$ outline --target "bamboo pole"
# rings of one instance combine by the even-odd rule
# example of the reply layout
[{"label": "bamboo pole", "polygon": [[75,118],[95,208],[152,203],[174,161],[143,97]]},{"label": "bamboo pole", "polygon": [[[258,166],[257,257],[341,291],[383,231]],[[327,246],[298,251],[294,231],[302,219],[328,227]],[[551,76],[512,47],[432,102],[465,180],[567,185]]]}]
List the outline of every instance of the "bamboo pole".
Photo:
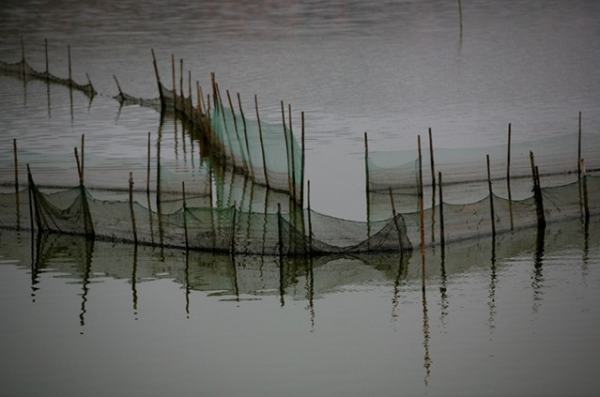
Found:
[{"label": "bamboo pole", "polygon": [[132,227],[134,242],[137,245],[138,240],[136,224],[136,220],[135,216],[133,198],[133,187],[134,183],[133,178],[133,173],[129,171],[129,205],[131,217]]},{"label": "bamboo pole", "polygon": [[[192,93],[192,81],[191,70],[188,70],[188,94],[190,118],[192,113],[193,108]],[[185,105],[184,108],[185,109],[186,109]]]},{"label": "bamboo pole", "polygon": [[232,221],[231,234],[232,232],[231,238],[230,253],[233,259],[234,255],[235,257],[236,248],[236,244],[235,240],[236,234],[236,222],[237,208],[237,204],[234,200],[233,209]]},{"label": "bamboo pole", "polygon": [[510,224],[510,228],[512,232],[514,229],[514,223],[512,205],[511,180],[510,182],[511,175],[510,171],[511,163],[511,150],[512,132],[511,123],[508,123],[508,136],[507,159],[507,169],[506,171],[508,199],[509,208]]},{"label": "bamboo pole", "polygon": [[578,176],[581,176],[581,170],[582,172],[581,165],[581,159],[582,133],[582,113],[578,111],[578,169]]},{"label": "bamboo pole", "polygon": [[72,79],[72,66],[71,53],[71,49],[70,45],[67,46],[68,58],[68,71],[69,87],[72,87],[73,80]]},{"label": "bamboo pole", "polygon": [[391,204],[393,219],[395,227],[397,232],[400,251],[401,252],[403,251],[402,234],[402,232],[397,220],[397,215],[393,196],[392,189],[393,188],[389,187],[389,193]]},{"label": "bamboo pole", "polygon": [[419,208],[420,218],[420,246],[422,251],[424,252],[425,240],[424,210],[423,178],[422,165],[421,137],[420,134],[417,136],[418,148],[418,179],[419,183],[418,190]]},{"label": "bamboo pole", "polygon": [[286,126],[284,103],[285,102],[281,101],[281,110],[282,120],[283,132],[285,140],[286,153],[287,163],[288,187],[289,194],[293,193],[292,181],[290,171],[290,153],[288,137]]},{"label": "bamboo pole", "polygon": [[536,213],[537,219],[538,229],[542,229],[546,226],[544,210],[543,203],[543,198],[541,192],[540,180],[539,175],[539,170],[535,163],[535,159],[534,155],[532,151],[530,151],[530,162],[532,174],[533,184],[534,199],[536,203]]},{"label": "bamboo pole", "polygon": [[307,210],[308,217],[308,221],[309,243],[309,254],[312,258],[312,229],[311,208],[311,202],[310,198],[311,194],[310,189],[310,180],[308,180],[307,183],[307,206],[308,212]]},{"label": "bamboo pole", "polygon": [[432,190],[432,212],[431,210],[432,216],[432,231],[431,229],[432,242],[436,241],[435,240],[435,217],[436,195],[436,179],[435,170],[434,153],[432,135],[432,130],[430,127],[428,130],[429,139],[430,155],[431,178],[432,178],[431,186]]},{"label": "bamboo pole", "polygon": [[581,159],[581,163],[580,165],[582,173],[582,185],[583,195],[584,213],[584,217],[586,225],[588,224],[590,216],[589,204],[588,200],[587,177],[587,173],[584,159]]},{"label": "bamboo pole", "polygon": [[279,202],[277,205],[277,215],[278,223],[277,221],[278,227],[278,251],[280,262],[281,263],[282,262],[283,254],[282,240],[281,221],[281,205]]},{"label": "bamboo pole", "polygon": [[300,199],[301,207],[303,207],[304,199],[304,191],[305,169],[305,123],[304,110],[301,113],[301,176],[300,195]]},{"label": "bamboo pole", "polygon": [[250,175],[254,181],[254,172],[251,155],[249,147],[249,143],[247,129],[247,124],[245,116],[242,105],[241,97],[238,91],[237,96],[238,105],[243,125],[243,131],[246,149],[248,159]]},{"label": "bamboo pole", "polygon": [[257,95],[254,95],[254,99],[258,126],[261,149],[262,158],[265,181],[267,188],[271,187],[270,186],[268,176],[268,172],[266,160],[266,155],[264,147],[264,143],[262,131],[260,118],[258,104],[257,99]]},{"label": "bamboo pole", "polygon": [[161,100],[161,113],[163,112],[165,107],[164,96],[162,88],[162,84],[161,82],[159,73],[155,54],[154,49],[151,49],[151,53],[153,61],[153,68],[154,70],[158,88],[160,100]]},{"label": "bamboo pole", "polygon": [[491,219],[492,235],[494,239],[496,235],[495,215],[494,206],[494,199],[492,186],[490,166],[490,159],[489,154],[486,154],[487,176],[488,185],[488,189],[490,200],[490,211]]},{"label": "bamboo pole", "polygon": [[16,139],[13,139],[13,144],[14,166],[15,192],[16,206],[17,230],[21,229],[20,228],[20,208],[19,185],[19,179],[18,164],[17,141]]},{"label": "bamboo pole", "polygon": [[236,138],[238,142],[240,150],[240,154],[242,157],[242,165],[247,173],[249,169],[248,166],[244,152],[241,139],[239,133],[236,114],[235,116],[233,103],[231,97],[229,90],[226,90],[226,94],[228,99],[228,103],[230,108],[233,120],[234,126],[234,131],[236,135]]},{"label": "bamboo pole", "polygon": [[123,92],[120,85],[118,80],[116,76],[116,75],[113,74],[113,78],[115,82],[118,89],[119,95],[122,99],[123,95]]},{"label": "bamboo pole", "polygon": [[198,110],[201,114],[205,114],[205,108],[203,104],[204,95],[203,94],[202,89],[199,83],[196,79],[197,102],[197,106]]},{"label": "bamboo pole", "polygon": [[288,130],[289,132],[290,148],[292,172],[292,194],[293,200],[296,204],[298,202],[297,197],[296,180],[295,163],[294,142],[294,138],[292,126],[292,115],[291,104],[288,104],[288,118],[289,126]]},{"label": "bamboo pole", "polygon": [[369,183],[369,173],[368,156],[369,152],[368,147],[368,138],[366,130],[364,133],[364,148],[365,156],[364,154],[365,162],[365,188],[366,198],[367,220],[367,250],[371,249],[370,248],[371,227],[370,222],[370,206]]},{"label": "bamboo pole", "polygon": [[[184,80],[183,73],[183,60],[181,57],[179,63],[180,67],[179,71],[180,85],[180,96],[182,101],[182,105],[184,105],[183,101],[185,97],[184,94],[183,84]],[[183,106],[183,110],[185,110],[185,106]]]},{"label": "bamboo pole", "polygon": [[189,249],[188,231],[187,224],[187,207],[186,200],[185,183],[186,182],[182,181],[182,189],[183,211],[183,218],[184,230],[185,246],[187,252]]},{"label": "bamboo pole", "polygon": [[83,178],[82,174],[81,165],[80,161],[77,147],[74,147],[74,153],[76,161],[77,169],[78,173],[79,181],[80,186],[83,185]]},{"label": "bamboo pole", "polygon": [[35,233],[34,226],[34,216],[38,226],[38,230],[42,230],[39,227],[39,220],[37,216],[37,208],[34,215],[34,207],[33,209],[35,199],[33,195],[33,181],[32,177],[29,163],[27,163],[28,188],[29,214],[30,212],[30,228],[32,235],[32,239],[34,231]]},{"label": "bamboo pole", "polygon": [[84,168],[85,160],[85,134],[82,134],[81,137],[81,175],[82,185],[84,181],[84,174],[85,166]]},{"label": "bamboo pole", "polygon": [[445,244],[445,230],[444,215],[443,192],[442,173],[438,171],[439,194],[439,198],[440,232],[440,241],[443,251]]},{"label": "bamboo pole", "polygon": [[147,137],[147,163],[146,184],[146,190],[148,196],[150,193],[150,185],[151,165],[151,134],[152,133],[148,132]]},{"label": "bamboo pole", "polygon": [[[228,130],[225,113],[221,95],[220,92],[218,83],[215,83],[217,99],[218,99],[218,103],[223,122],[224,132],[227,138],[228,142],[228,146],[225,146],[224,142],[221,142],[225,148],[229,148],[230,155],[233,163],[233,168],[236,169],[236,163],[235,158],[232,147],[231,138]],[[224,151],[223,156],[226,157],[226,151]]]},{"label": "bamboo pole", "polygon": [[173,104],[175,110],[175,102],[177,95],[176,77],[176,73],[175,60],[174,54],[171,54],[172,77],[172,86],[174,105]]}]

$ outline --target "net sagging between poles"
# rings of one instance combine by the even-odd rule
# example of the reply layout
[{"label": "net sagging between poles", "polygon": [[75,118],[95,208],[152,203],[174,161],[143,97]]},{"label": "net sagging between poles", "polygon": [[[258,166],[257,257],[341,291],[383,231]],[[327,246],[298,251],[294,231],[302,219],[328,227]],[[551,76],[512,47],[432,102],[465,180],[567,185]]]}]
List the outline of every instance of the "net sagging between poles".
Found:
[{"label": "net sagging between poles", "polygon": [[[35,228],[41,231],[92,236],[105,240],[136,242],[148,245],[253,255],[283,255],[326,254],[398,251],[407,251],[419,245],[419,213],[399,214],[394,218],[369,223],[339,219],[312,211],[292,211],[285,213],[256,212],[241,210],[237,207],[219,208],[183,206],[177,208],[173,205],[168,212],[161,209],[153,210],[137,202],[98,199],[82,186],[50,193],[41,191],[32,181],[31,190]],[[544,212],[548,224],[580,218],[582,214],[581,190],[583,184],[588,197],[589,212],[592,216],[600,213],[600,176],[587,176],[584,180],[561,186],[543,188]],[[489,197],[470,204],[456,205],[444,204],[444,222],[447,242],[491,236],[492,232],[489,201]],[[29,215],[29,192],[25,190],[0,194],[0,227],[29,229],[31,219]],[[513,200],[511,205],[515,230],[536,227],[536,200],[529,198],[521,200]],[[494,195],[496,233],[510,231],[509,201]],[[432,211],[440,211],[438,206],[425,210],[426,230],[439,230],[439,222],[429,227]],[[436,244],[428,238],[425,245]]]}]

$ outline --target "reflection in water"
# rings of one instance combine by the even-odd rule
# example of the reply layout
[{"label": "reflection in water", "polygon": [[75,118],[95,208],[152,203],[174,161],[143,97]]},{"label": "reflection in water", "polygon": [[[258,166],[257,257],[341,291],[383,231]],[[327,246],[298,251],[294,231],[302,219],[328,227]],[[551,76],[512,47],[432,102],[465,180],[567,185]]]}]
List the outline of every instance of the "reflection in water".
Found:
[{"label": "reflection in water", "polygon": [[489,315],[489,319],[488,319],[490,330],[491,332],[495,327],[496,305],[496,284],[497,280],[496,267],[496,247],[495,236],[493,236],[492,241],[492,249],[490,261],[490,280],[488,297]]},{"label": "reflection in water", "polygon": [[448,299],[447,286],[447,278],[445,262],[446,258],[445,249],[443,244],[441,248],[440,267],[440,303],[441,309],[440,320],[443,327],[447,326],[447,319],[449,307]]},{"label": "reflection in water", "polygon": [[86,311],[87,297],[89,290],[88,286],[89,282],[92,264],[92,260],[94,247],[94,240],[90,239],[86,239],[85,241],[84,264],[82,281],[81,307],[79,316],[81,329],[80,333],[83,334],[83,327],[85,327],[85,317]]},{"label": "reflection in water", "polygon": [[132,271],[131,280],[132,300],[132,304],[134,313],[134,317],[137,321],[138,317],[138,302],[137,281],[138,253],[138,249],[137,245],[134,246],[133,258]]},{"label": "reflection in water", "polygon": [[422,289],[422,300],[423,322],[423,335],[424,357],[423,359],[424,363],[425,372],[426,372],[424,380],[425,385],[428,385],[431,372],[431,368],[432,362],[430,354],[430,350],[429,346],[430,340],[430,331],[428,311],[427,301],[426,294],[426,289]]},{"label": "reflection in water", "polygon": [[534,294],[533,301],[533,312],[537,313],[540,308],[543,294],[543,283],[544,279],[543,274],[543,267],[545,243],[545,237],[546,229],[542,228],[537,231],[536,246],[534,258],[534,270],[532,278],[532,286]]}]

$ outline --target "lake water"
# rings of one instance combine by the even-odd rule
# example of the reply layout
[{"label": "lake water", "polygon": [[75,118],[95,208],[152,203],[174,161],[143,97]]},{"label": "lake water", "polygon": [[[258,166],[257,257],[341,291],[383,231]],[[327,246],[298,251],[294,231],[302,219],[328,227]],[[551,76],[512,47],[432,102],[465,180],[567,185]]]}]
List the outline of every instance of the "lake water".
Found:
[{"label": "lake water", "polygon": [[[438,252],[428,252],[426,291],[422,293],[419,257],[322,258],[314,263],[279,263],[273,258],[245,258],[233,264],[228,258],[167,252],[97,242],[92,246],[77,238],[57,238],[32,244],[28,233],[0,231],[0,349],[0,395],[161,395],[398,395],[557,395],[594,394],[599,385],[595,363],[599,345],[600,251],[596,221],[587,233],[575,222],[548,230],[543,245],[533,236],[507,238],[493,253],[491,241],[473,241],[448,250],[443,272]],[[19,37],[24,37],[28,62],[43,71],[43,38],[49,39],[50,70],[60,76],[67,76],[66,45],[72,46],[74,79],[84,81],[87,72],[100,94],[93,100],[64,88],[0,76],[0,161],[10,164],[13,137],[23,152],[43,153],[46,159],[69,162],[82,132],[86,134],[86,157],[112,164],[143,168],[147,133],[157,134],[160,116],[154,110],[135,106],[119,109],[112,74],[116,74],[127,93],[148,98],[157,96],[149,48],[156,50],[162,79],[170,81],[170,53],[181,59],[204,88],[212,71],[224,87],[240,93],[246,104],[258,93],[265,120],[280,121],[279,100],[291,103],[298,121],[300,110],[307,113],[307,176],[311,181],[313,209],[339,217],[361,220],[365,218],[363,132],[369,132],[371,150],[416,149],[416,135],[433,128],[436,146],[466,148],[505,143],[507,122],[512,122],[514,142],[571,134],[576,145],[577,111],[583,111],[583,133],[600,131],[600,2],[592,0],[463,1],[463,30],[460,26],[456,0],[288,2],[137,2],[127,1],[4,1],[0,10],[0,60],[14,62],[20,58]],[[182,168],[197,167],[180,131],[168,122],[163,129],[165,159]]]}]

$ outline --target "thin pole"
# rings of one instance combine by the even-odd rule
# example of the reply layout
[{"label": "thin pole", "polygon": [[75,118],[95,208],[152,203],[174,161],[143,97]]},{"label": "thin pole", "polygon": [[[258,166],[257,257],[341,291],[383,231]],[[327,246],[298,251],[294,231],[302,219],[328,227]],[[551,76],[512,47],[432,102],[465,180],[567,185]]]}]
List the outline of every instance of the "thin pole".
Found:
[{"label": "thin pole", "polygon": [[417,136],[418,146],[418,179],[419,183],[418,190],[419,208],[420,218],[420,243],[422,252],[424,252],[425,240],[424,210],[424,204],[423,183],[422,162],[421,139],[420,135]]},{"label": "thin pole", "polygon": [[281,106],[282,124],[283,128],[283,132],[285,140],[286,151],[287,163],[288,187],[289,193],[292,194],[293,192],[291,175],[290,174],[290,151],[289,146],[288,135],[286,129],[286,122],[285,117],[284,102],[282,101],[280,102]]},{"label": "thin pole", "polygon": [[307,183],[307,206],[308,212],[307,210],[308,217],[308,221],[309,243],[309,255],[312,256],[312,228],[311,211],[311,207],[310,194],[311,196],[310,187],[310,180],[308,180]]},{"label": "thin pole", "polygon": [[253,168],[251,155],[250,153],[248,136],[247,131],[247,123],[245,117],[245,116],[242,105],[240,93],[238,91],[237,95],[238,105],[243,125],[243,131],[246,149],[247,154],[248,158],[249,168],[250,174],[254,181],[254,172]]},{"label": "thin pole", "polygon": [[282,239],[281,222],[281,205],[279,202],[277,205],[277,214],[278,222],[277,220],[278,230],[278,251],[280,260],[280,264],[281,263],[283,255]]},{"label": "thin pole", "polygon": [[587,173],[586,171],[584,159],[581,159],[582,182],[584,207],[585,221],[586,225],[589,221],[590,215],[588,199],[587,180]]},{"label": "thin pole", "polygon": [[134,242],[136,245],[138,241],[136,223],[134,208],[133,199],[133,184],[134,186],[133,175],[131,171],[129,174],[129,203],[131,218]]},{"label": "thin pole", "polygon": [[438,172],[439,194],[439,198],[440,232],[440,241],[442,248],[443,249],[445,245],[445,232],[444,215],[443,192],[442,173]]},{"label": "thin pole", "polygon": [[458,0],[459,15],[460,33],[462,37],[463,27],[463,15],[462,4],[461,0]]},{"label": "thin pole", "polygon": [[512,132],[511,123],[508,123],[508,136],[507,159],[507,168],[506,172],[507,178],[507,188],[509,205],[510,225],[511,231],[514,230],[514,224],[512,206],[511,180],[510,182],[511,175],[510,173],[511,159],[511,148]]},{"label": "thin pole", "polygon": [[297,202],[296,176],[295,169],[295,162],[294,143],[294,139],[292,125],[292,115],[291,104],[288,104],[288,119],[289,125],[288,132],[289,130],[290,148],[291,159],[292,173],[292,194],[293,200],[296,204]]},{"label": "thin pole", "polygon": [[186,182],[182,181],[182,188],[183,210],[183,219],[184,229],[185,245],[186,251],[189,250],[188,230],[187,225],[187,209],[186,200],[185,183]]},{"label": "thin pole", "polygon": [[201,86],[200,87],[199,81],[196,81],[197,97],[197,107],[201,114],[205,113],[205,109],[203,105],[203,99],[204,97]]},{"label": "thin pole", "polygon": [[157,64],[155,53],[153,49],[151,49],[151,51],[153,62],[153,66],[159,92],[159,96],[161,101],[161,113],[164,109],[165,105],[164,100],[164,96],[162,88],[162,84],[161,82]]},{"label": "thin pole", "polygon": [[44,39],[45,55],[45,69],[46,77],[48,80],[49,76],[49,65],[48,46],[48,42],[46,38]]},{"label": "thin pole", "polygon": [[175,59],[174,54],[171,54],[172,75],[172,87],[173,93],[174,107],[175,105],[175,100],[177,96],[176,78]]},{"label": "thin pole", "polygon": [[235,242],[236,230],[236,222],[237,208],[237,204],[235,201],[233,205],[232,226],[231,228],[232,232],[231,238],[230,253],[232,257],[234,257],[236,248]]},{"label": "thin pole", "polygon": [[83,178],[82,174],[80,161],[77,147],[74,147],[74,154],[75,156],[78,173],[79,179],[79,184],[82,185],[83,185]]},{"label": "thin pole", "polygon": [[262,158],[265,181],[267,188],[271,187],[270,186],[268,177],[268,173],[266,159],[266,153],[265,153],[263,137],[260,118],[258,104],[257,99],[257,95],[254,95],[254,99],[258,126],[261,149]]},{"label": "thin pole", "polygon": [[20,208],[19,187],[19,183],[18,164],[17,143],[16,139],[13,139],[13,143],[14,165],[14,170],[15,188],[16,208],[17,226],[17,230],[21,229],[20,228]]},{"label": "thin pole", "polygon": [[536,203],[536,212],[538,227],[539,229],[543,229],[546,225],[545,221],[545,217],[543,205],[543,200],[541,192],[539,173],[538,167],[535,164],[535,159],[534,155],[532,151],[530,151],[530,162],[532,174],[534,198]]},{"label": "thin pole", "polygon": [[495,221],[494,200],[492,186],[490,166],[490,159],[489,154],[486,154],[487,173],[488,187],[489,194],[490,200],[490,209],[491,219],[492,235],[495,239],[496,231]]},{"label": "thin pole", "polygon": [[[223,141],[222,144],[227,150],[228,147],[233,164],[234,171],[236,167],[235,155],[234,157],[232,146],[231,139],[227,125],[226,119],[225,112],[222,99],[220,92],[218,83],[215,83],[216,90],[218,101],[219,107],[223,122],[224,132],[226,136],[228,143],[227,147]],[[226,151],[222,154],[226,157]]]},{"label": "thin pole", "polygon": [[239,146],[240,150],[240,154],[242,157],[242,164],[244,168],[245,166],[245,171],[248,172],[248,167],[242,144],[242,142],[239,133],[237,122],[237,118],[234,111],[234,107],[233,104],[229,90],[226,90],[226,94],[228,99],[228,103],[230,107],[231,114],[233,119],[234,129]]},{"label": "thin pole", "polygon": [[184,59],[180,58],[180,68],[179,72],[180,84],[180,96],[182,99],[183,101],[184,97],[183,82],[184,82],[183,71],[183,60]]},{"label": "thin pole", "polygon": [[429,140],[430,154],[430,158],[431,176],[432,180],[431,184],[432,190],[432,231],[431,229],[432,242],[436,241],[435,240],[435,217],[436,195],[436,177],[435,172],[434,153],[432,135],[432,130],[430,127],[428,130]]},{"label": "thin pole", "polygon": [[151,134],[149,131],[147,135],[148,136],[147,143],[147,175],[146,181],[147,179],[146,187],[146,191],[148,196],[150,193],[150,185],[151,165]]},{"label": "thin pole", "polygon": [[20,40],[21,52],[22,58],[21,63],[22,61],[21,68],[22,78],[24,79],[26,78],[26,74],[25,70],[26,60],[25,50],[23,38],[21,35]]},{"label": "thin pole", "polygon": [[[30,223],[30,229],[32,234],[32,238],[33,238],[34,228],[34,217],[33,202],[34,200],[32,187],[33,189],[33,182],[31,174],[30,167],[29,163],[27,164],[28,184],[28,199],[29,203]],[[37,221],[37,216],[36,218]],[[37,211],[36,214],[37,215]]]},{"label": "thin pole", "polygon": [[367,219],[367,250],[371,249],[370,248],[370,237],[371,233],[370,218],[370,205],[369,182],[369,173],[368,156],[369,152],[368,147],[368,138],[366,130],[364,133],[364,146],[365,156],[364,154],[365,162],[365,189],[366,197]]},{"label": "thin pole", "polygon": [[188,97],[190,108],[190,116],[193,108],[192,93],[192,83],[191,70],[188,70]]},{"label": "thin pole", "polygon": [[115,82],[119,92],[119,96],[123,97],[123,92],[120,85],[118,80],[116,76],[116,75],[113,74],[113,78]]},{"label": "thin pole", "polygon": [[71,49],[70,45],[67,46],[68,58],[68,73],[69,87],[71,87],[73,82],[72,77],[72,66],[71,53]]},{"label": "thin pole", "polygon": [[303,208],[304,196],[304,190],[305,168],[305,123],[304,110],[301,113],[301,174],[300,197],[300,203]]},{"label": "thin pole", "polygon": [[582,113],[578,111],[578,176],[581,176],[581,170],[582,172],[581,165],[581,155],[582,135]]}]

